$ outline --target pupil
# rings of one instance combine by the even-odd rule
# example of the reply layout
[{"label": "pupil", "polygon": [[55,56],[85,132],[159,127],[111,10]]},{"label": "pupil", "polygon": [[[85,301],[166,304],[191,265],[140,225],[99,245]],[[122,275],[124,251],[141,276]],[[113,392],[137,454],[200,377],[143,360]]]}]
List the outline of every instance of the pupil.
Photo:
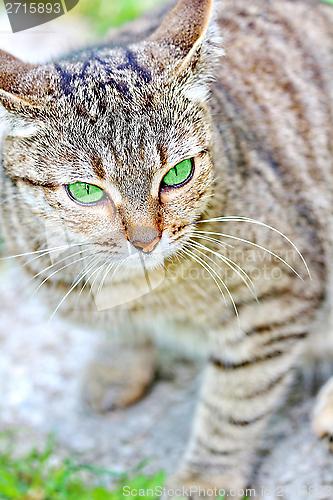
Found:
[{"label": "pupil", "polygon": [[90,193],[90,188],[89,184],[86,184],[86,189],[88,196]]}]

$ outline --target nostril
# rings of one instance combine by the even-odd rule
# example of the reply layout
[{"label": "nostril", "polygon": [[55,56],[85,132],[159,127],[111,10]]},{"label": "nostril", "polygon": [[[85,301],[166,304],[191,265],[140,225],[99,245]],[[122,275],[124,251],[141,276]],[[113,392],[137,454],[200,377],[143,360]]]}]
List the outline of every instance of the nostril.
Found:
[{"label": "nostril", "polygon": [[155,249],[159,242],[161,238],[160,234],[159,236],[154,239],[151,241],[147,242],[133,241],[131,242],[134,247],[138,249],[147,254],[152,252]]}]

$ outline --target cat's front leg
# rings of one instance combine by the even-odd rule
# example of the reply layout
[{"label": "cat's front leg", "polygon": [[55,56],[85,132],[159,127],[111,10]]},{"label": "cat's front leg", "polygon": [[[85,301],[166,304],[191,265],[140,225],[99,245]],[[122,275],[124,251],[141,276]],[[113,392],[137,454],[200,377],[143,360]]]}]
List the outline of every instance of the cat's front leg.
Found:
[{"label": "cat's front leg", "polygon": [[82,397],[85,404],[93,411],[99,413],[105,413],[115,409],[129,406],[135,403],[144,396],[155,377],[156,367],[156,351],[154,346],[150,341],[136,342],[132,341],[131,343],[121,344],[106,342],[86,368],[82,383]]},{"label": "cat's front leg", "polygon": [[267,422],[280,401],[293,375],[293,368],[300,352],[305,334],[300,325],[283,332],[279,329],[263,331],[262,328],[244,335],[242,340],[226,343],[224,351],[216,351],[212,356],[207,367],[191,439],[181,467],[176,477],[169,483],[171,487],[184,487],[186,493],[191,491],[191,498],[202,497],[203,493],[199,496],[199,487],[203,490],[213,492],[212,497],[217,496],[215,492],[231,491],[234,498],[243,496],[242,490],[249,486],[256,461],[256,453]]},{"label": "cat's front leg", "polygon": [[312,423],[314,431],[319,438],[328,438],[330,450],[333,454],[333,377],[331,377],[325,384],[321,389],[317,397],[316,405],[315,405]]}]

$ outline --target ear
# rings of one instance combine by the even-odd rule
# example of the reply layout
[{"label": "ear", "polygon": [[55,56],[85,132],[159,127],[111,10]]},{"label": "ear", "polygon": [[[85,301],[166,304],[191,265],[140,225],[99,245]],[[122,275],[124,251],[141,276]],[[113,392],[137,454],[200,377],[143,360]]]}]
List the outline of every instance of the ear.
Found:
[{"label": "ear", "polygon": [[215,20],[215,13],[213,7],[214,0],[179,0],[178,3],[163,21],[157,30],[150,38],[153,43],[158,45],[164,54],[164,60],[166,65],[174,67],[177,61],[177,74],[191,65],[191,70],[200,69],[209,69],[223,53],[221,45],[221,40]]},{"label": "ear", "polygon": [[24,116],[30,117],[39,115],[43,106],[43,101],[49,92],[50,87],[47,76],[42,66],[25,63],[4,51],[0,50],[0,103],[9,111]]}]

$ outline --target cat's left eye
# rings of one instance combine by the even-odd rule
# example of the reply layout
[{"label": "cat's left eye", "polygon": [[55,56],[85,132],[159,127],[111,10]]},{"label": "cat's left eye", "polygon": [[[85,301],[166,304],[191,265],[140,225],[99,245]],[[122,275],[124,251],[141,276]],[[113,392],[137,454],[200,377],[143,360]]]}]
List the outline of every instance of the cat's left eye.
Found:
[{"label": "cat's left eye", "polygon": [[162,187],[179,187],[183,185],[190,180],[193,174],[194,167],[194,163],[193,159],[187,159],[175,165],[172,169],[170,169],[164,177],[162,181]]},{"label": "cat's left eye", "polygon": [[70,184],[66,186],[67,192],[71,198],[78,202],[85,204],[92,204],[97,202],[101,200],[104,196],[104,191],[97,186],[91,184],[80,182]]}]

